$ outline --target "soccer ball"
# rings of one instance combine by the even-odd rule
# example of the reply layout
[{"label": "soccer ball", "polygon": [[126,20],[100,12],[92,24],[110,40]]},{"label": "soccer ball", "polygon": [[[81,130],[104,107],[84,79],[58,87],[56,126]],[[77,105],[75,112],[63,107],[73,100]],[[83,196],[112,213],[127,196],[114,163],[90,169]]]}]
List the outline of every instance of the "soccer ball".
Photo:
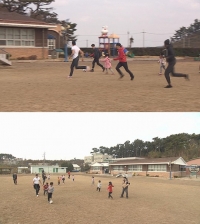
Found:
[{"label": "soccer ball", "polygon": [[86,69],[83,69],[83,72],[89,72],[90,71],[90,67],[88,66],[86,66]]}]

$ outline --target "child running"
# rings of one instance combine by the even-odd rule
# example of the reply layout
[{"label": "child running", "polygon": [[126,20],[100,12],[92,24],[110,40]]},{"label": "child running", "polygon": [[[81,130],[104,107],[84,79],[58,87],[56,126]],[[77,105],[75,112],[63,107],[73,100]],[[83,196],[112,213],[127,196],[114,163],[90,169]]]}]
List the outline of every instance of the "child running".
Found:
[{"label": "child running", "polygon": [[58,175],[58,185],[60,185],[60,177]]},{"label": "child running", "polygon": [[98,181],[96,192],[97,191],[99,191],[100,193],[101,187],[101,180]]},{"label": "child running", "polygon": [[48,193],[48,188],[49,186],[47,182],[44,186],[43,184],[44,196],[46,196],[44,195]]},{"label": "child running", "polygon": [[112,190],[113,192],[112,188],[114,187],[112,184],[112,182],[109,182],[108,189],[107,187],[108,191],[108,198],[109,198],[113,199],[112,194]]},{"label": "child running", "polygon": [[165,69],[165,63],[166,65],[165,59],[162,54],[160,54],[158,62],[160,66],[160,70],[159,75],[162,75],[162,69],[166,70]]},{"label": "child running", "polygon": [[53,182],[50,182],[50,184],[48,188],[48,201],[51,205],[53,203],[52,199],[52,195],[54,191],[54,189]]},{"label": "child running", "polygon": [[109,53],[106,53],[105,55],[105,59],[100,60],[104,62],[104,67],[106,71],[106,74],[108,74],[108,70],[110,70],[112,75],[114,75],[114,71],[113,71],[111,63],[111,59],[109,57]]}]

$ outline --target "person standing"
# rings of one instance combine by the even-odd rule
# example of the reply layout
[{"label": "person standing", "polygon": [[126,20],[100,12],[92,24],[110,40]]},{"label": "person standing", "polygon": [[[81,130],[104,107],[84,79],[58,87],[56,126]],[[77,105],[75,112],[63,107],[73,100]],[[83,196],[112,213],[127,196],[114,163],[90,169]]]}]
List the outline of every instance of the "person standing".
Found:
[{"label": "person standing", "polygon": [[99,191],[100,193],[101,187],[101,180],[98,181],[96,192],[97,191]]},{"label": "person standing", "polygon": [[123,198],[125,192],[126,195],[127,200],[128,198],[128,188],[130,184],[131,183],[129,183],[127,178],[124,178],[123,184],[122,185],[122,189],[121,198]]},{"label": "person standing", "polygon": [[41,180],[40,182],[40,178],[37,173],[36,175],[33,179],[33,185],[36,192],[36,196],[38,197],[39,195]]},{"label": "person standing", "polygon": [[15,172],[13,175],[13,181],[16,186],[17,184],[17,174]]},{"label": "person standing", "polygon": [[62,179],[64,185],[65,183],[65,175],[62,175]]},{"label": "person standing", "polygon": [[189,80],[189,75],[187,74],[175,73],[174,68],[174,67],[176,63],[176,59],[174,53],[174,51],[169,39],[168,39],[164,41],[165,49],[166,47],[165,54],[166,60],[168,63],[168,65],[165,71],[165,77],[167,81],[168,85],[164,88],[172,88],[170,77],[170,72],[173,77],[183,77],[187,80]]},{"label": "person standing", "polygon": [[48,193],[48,188],[49,186],[47,182],[44,186],[43,184],[44,196],[46,196],[44,195]]},{"label": "person standing", "polygon": [[82,60],[83,62],[84,53],[77,45],[76,47],[76,42],[74,41],[72,41],[72,49],[71,47],[72,52],[70,56],[68,57],[73,59],[71,64],[70,71],[70,76],[69,74],[68,78],[72,78],[73,72],[74,72],[74,68],[79,69],[84,69],[88,70],[90,69],[89,66],[78,66],[79,60],[79,53],[81,54]]},{"label": "person standing", "polygon": [[70,179],[70,171],[68,171],[68,179]]},{"label": "person standing", "polygon": [[112,198],[113,200],[112,194],[112,190],[113,192],[112,188],[114,187],[112,183],[113,182],[109,182],[108,189],[107,187],[108,191],[108,198]]},{"label": "person standing", "polygon": [[52,195],[54,191],[54,189],[53,182],[50,182],[50,184],[48,188],[48,201],[51,205],[53,203],[52,199]]},{"label": "person standing", "polygon": [[116,46],[118,53],[118,57],[113,59],[114,60],[119,60],[119,62],[116,67],[116,69],[120,76],[121,79],[122,77],[123,79],[124,75],[121,71],[120,68],[123,67],[124,67],[124,68],[129,75],[130,75],[132,81],[134,78],[134,77],[133,73],[129,70],[127,62],[126,53],[125,55],[124,49],[120,43],[117,43]]},{"label": "person standing", "polygon": [[160,75],[162,75],[162,69],[166,70],[165,69],[165,59],[162,54],[160,54],[158,62],[160,66],[159,76]]},{"label": "person standing", "polygon": [[94,58],[92,64],[92,69],[89,71],[94,72],[95,63],[103,69],[103,73],[105,70],[105,69],[103,65],[99,63],[99,60],[101,56],[101,53],[99,49],[95,47],[95,44],[92,44],[91,46],[93,49],[93,54],[89,55]]}]

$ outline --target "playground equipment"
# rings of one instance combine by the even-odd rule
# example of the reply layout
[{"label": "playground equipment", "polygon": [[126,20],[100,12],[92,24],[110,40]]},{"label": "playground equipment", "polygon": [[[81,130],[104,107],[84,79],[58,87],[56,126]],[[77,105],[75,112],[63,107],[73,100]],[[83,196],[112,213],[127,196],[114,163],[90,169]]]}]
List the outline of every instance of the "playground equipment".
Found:
[{"label": "playground equipment", "polygon": [[116,53],[115,45],[119,42],[119,36],[115,34],[110,34],[112,35],[108,36],[108,28],[107,26],[103,26],[101,32],[101,36],[99,36],[99,47],[102,51],[102,52],[106,53],[107,51],[110,55],[114,56]]},{"label": "playground equipment", "polygon": [[12,65],[11,61],[8,60],[9,56],[8,57],[9,53],[2,49],[0,49],[0,64],[4,65],[8,65],[11,66]]}]

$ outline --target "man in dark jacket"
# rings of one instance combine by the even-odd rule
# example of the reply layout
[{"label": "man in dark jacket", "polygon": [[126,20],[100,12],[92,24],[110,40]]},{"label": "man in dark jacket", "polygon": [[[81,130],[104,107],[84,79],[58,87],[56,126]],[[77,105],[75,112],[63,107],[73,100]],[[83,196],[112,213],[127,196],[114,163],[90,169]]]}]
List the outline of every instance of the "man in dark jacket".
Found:
[{"label": "man in dark jacket", "polygon": [[16,186],[17,183],[17,174],[15,172],[13,175],[13,181]]},{"label": "man in dark jacket", "polygon": [[174,51],[172,45],[170,43],[169,39],[168,39],[164,41],[165,49],[166,47],[165,51],[165,54],[166,60],[168,63],[168,65],[165,71],[165,77],[168,83],[168,85],[164,88],[172,88],[170,77],[169,73],[170,75],[170,72],[173,77],[183,77],[187,80],[189,80],[189,76],[187,74],[175,73],[174,71],[174,67],[176,63],[176,59],[174,55]]},{"label": "man in dark jacket", "polygon": [[93,44],[91,46],[93,49],[93,54],[91,55],[90,56],[94,58],[93,62],[92,63],[92,67],[91,72],[94,72],[95,63],[97,63],[97,65],[99,65],[103,70],[104,73],[105,69],[102,64],[99,63],[99,60],[101,56],[101,53],[99,49],[94,47],[96,46]]}]

